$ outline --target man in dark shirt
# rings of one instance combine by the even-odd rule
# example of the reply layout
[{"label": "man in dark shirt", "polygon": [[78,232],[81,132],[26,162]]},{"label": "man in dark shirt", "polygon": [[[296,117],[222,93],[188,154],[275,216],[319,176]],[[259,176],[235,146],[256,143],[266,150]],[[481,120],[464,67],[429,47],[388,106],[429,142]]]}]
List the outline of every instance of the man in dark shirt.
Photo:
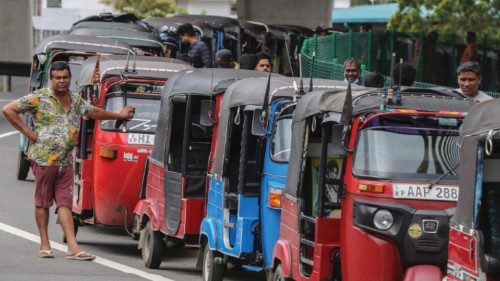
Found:
[{"label": "man in dark shirt", "polygon": [[187,55],[192,66],[198,68],[207,68],[211,67],[211,53],[207,45],[202,41],[197,39],[195,31],[193,26],[189,23],[185,23],[180,26],[177,30],[177,34],[183,43],[189,45]]}]

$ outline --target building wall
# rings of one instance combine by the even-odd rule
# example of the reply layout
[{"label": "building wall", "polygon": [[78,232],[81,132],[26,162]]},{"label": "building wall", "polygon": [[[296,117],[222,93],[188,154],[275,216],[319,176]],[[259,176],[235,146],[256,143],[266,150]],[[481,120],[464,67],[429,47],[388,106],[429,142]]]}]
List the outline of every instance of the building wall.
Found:
[{"label": "building wall", "polygon": [[237,0],[237,5],[238,19],[262,22],[268,24],[285,24],[300,25],[313,28],[321,24],[330,26],[331,22],[331,15],[333,7],[333,0],[316,0],[312,1],[298,0]]},{"label": "building wall", "polygon": [[31,62],[32,41],[31,14],[32,8],[30,0],[2,0],[0,12],[0,26],[2,26],[1,32],[0,49],[0,61],[5,62]]}]

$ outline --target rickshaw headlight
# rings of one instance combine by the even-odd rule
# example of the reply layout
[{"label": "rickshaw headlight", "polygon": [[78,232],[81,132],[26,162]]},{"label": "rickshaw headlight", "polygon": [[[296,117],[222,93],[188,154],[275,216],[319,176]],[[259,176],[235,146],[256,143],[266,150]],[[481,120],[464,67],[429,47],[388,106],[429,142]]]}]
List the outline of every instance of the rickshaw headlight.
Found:
[{"label": "rickshaw headlight", "polygon": [[385,230],[390,229],[394,222],[394,220],[393,216],[390,211],[382,209],[379,210],[375,212],[373,219],[373,223],[377,229],[381,230]]}]

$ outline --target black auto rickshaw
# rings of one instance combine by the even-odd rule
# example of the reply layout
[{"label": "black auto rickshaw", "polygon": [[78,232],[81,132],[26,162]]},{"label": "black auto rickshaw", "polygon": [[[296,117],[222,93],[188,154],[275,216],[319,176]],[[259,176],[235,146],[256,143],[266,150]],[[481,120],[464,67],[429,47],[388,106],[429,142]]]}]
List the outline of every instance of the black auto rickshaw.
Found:
[{"label": "black auto rickshaw", "polygon": [[460,153],[460,164],[459,177],[460,193],[455,213],[450,222],[448,253],[447,275],[446,280],[452,281],[465,280],[500,281],[500,154],[498,150],[500,146],[500,113],[498,109],[500,105],[500,100],[496,99],[478,104],[468,113],[463,124],[460,129],[459,139]]}]

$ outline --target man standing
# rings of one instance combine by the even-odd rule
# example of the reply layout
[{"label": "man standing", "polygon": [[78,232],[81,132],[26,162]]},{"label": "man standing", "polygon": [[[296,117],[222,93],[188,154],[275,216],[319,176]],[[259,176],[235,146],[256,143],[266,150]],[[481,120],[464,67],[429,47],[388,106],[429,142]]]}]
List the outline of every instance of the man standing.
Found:
[{"label": "man standing", "polygon": [[195,31],[193,26],[189,23],[185,23],[180,26],[177,30],[177,34],[181,40],[183,44],[188,44],[189,48],[187,54],[189,61],[193,67],[198,68],[211,68],[211,53],[207,45],[202,41],[197,39]]},{"label": "man standing", "polygon": [[344,77],[345,77],[344,81],[347,83],[351,83],[359,85],[362,85],[360,80],[359,79],[361,71],[361,63],[358,59],[354,58],[348,58],[348,59],[344,61],[343,67]]},{"label": "man standing", "polygon": [[473,61],[469,61],[460,65],[457,70],[457,77],[459,88],[457,91],[463,94],[476,101],[480,102],[488,100],[493,98],[481,91],[479,91],[479,87],[481,83],[482,77],[480,71],[479,63]]},{"label": "man standing", "polygon": [[[3,107],[2,112],[10,123],[33,143],[28,150],[28,154],[35,177],[35,217],[41,241],[39,256],[46,258],[53,258],[48,233],[49,209],[55,200],[58,219],[67,241],[68,248],[66,258],[76,260],[95,260],[95,255],[82,251],[76,241],[72,215],[72,191],[74,176],[72,158],[72,153],[78,139],[79,118],[84,115],[97,119],[125,120],[134,116],[134,108],[126,106],[119,113],[111,112],[93,106],[78,95],[69,90],[71,75],[70,68],[66,62],[54,62],[50,68],[50,87],[41,89],[11,102]],[[35,131],[31,130],[19,117],[19,113],[29,113],[33,115]]]}]

